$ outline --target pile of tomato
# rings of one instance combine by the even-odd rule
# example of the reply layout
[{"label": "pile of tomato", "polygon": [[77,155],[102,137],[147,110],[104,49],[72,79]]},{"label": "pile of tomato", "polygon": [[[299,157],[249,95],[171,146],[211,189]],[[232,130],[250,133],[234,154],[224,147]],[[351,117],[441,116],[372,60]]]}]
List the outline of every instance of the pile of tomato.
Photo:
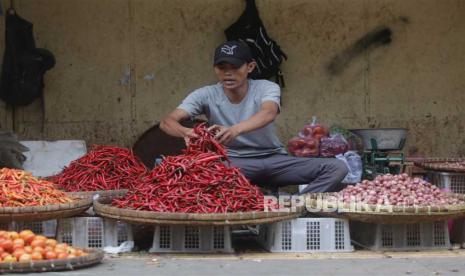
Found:
[{"label": "pile of tomato", "polygon": [[24,230],[18,233],[14,231],[0,231],[0,262],[27,262],[43,260],[64,259],[69,259],[86,255],[89,254],[80,249],[75,248],[65,243],[58,243],[55,239],[51,239],[41,235],[36,235],[30,230]]}]

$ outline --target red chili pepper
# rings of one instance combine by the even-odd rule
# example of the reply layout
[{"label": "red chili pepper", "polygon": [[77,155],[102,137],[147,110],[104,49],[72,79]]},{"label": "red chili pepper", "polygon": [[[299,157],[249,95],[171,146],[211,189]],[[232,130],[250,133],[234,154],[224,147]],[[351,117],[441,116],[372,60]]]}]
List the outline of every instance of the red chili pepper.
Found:
[{"label": "red chili pepper", "polygon": [[91,151],[82,157],[74,161],[59,174],[48,178],[50,181],[54,182],[65,190],[74,192],[83,191],[109,190],[120,189],[130,189],[135,186],[140,185],[141,179],[147,174],[147,170],[141,161],[128,149],[110,146],[102,146],[94,145]]},{"label": "red chili pepper", "polygon": [[33,177],[31,173],[15,169],[2,168],[0,171],[0,207],[4,207],[9,206],[13,207],[28,206],[44,205],[66,203],[73,201],[73,198],[68,197],[63,191],[56,189],[55,185],[51,182]]},{"label": "red chili pepper", "polygon": [[194,128],[194,132],[201,138],[192,138],[188,147],[182,154],[177,156],[166,156],[161,163],[150,172],[142,181],[144,185],[134,186],[124,198],[113,200],[112,204],[117,207],[162,212],[179,212],[198,213],[256,211],[263,210],[263,195],[257,186],[253,185],[240,173],[239,169],[228,166],[223,160],[228,161],[225,148],[216,141],[213,134],[207,131],[205,125],[199,125]]}]

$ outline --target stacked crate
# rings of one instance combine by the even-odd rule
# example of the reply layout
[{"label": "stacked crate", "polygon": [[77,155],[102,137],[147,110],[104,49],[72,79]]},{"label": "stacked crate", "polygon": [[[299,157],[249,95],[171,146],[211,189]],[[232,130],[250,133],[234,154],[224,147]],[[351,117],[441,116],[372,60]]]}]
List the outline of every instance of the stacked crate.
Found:
[{"label": "stacked crate", "polygon": [[213,226],[179,225],[157,225],[154,230],[153,245],[149,252],[170,252],[183,253],[187,252],[194,253],[229,253],[233,252],[231,237],[231,230],[229,226]]},{"label": "stacked crate", "polygon": [[57,238],[58,241],[67,243],[74,246],[88,248],[102,248],[108,246],[117,246],[126,241],[133,241],[132,229],[130,225],[124,222],[100,217],[74,217],[72,218],[58,219]]},{"label": "stacked crate", "polygon": [[297,219],[261,225],[259,231],[259,241],[269,252],[351,252],[354,250],[351,243],[348,221],[344,219],[328,218],[297,218]]},{"label": "stacked crate", "polygon": [[351,224],[352,237],[356,244],[369,249],[377,251],[411,251],[424,250],[447,249],[451,248],[447,223],[443,221],[418,223],[412,224],[372,224],[352,221]]}]

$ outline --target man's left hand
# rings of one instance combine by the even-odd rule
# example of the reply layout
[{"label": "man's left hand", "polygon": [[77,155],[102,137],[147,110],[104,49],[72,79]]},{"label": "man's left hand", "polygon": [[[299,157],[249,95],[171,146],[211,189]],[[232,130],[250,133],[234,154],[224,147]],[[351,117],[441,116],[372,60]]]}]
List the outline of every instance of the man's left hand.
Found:
[{"label": "man's left hand", "polygon": [[227,127],[219,125],[213,125],[207,130],[216,132],[215,137],[216,140],[222,144],[227,144],[236,138],[240,133],[236,126]]}]

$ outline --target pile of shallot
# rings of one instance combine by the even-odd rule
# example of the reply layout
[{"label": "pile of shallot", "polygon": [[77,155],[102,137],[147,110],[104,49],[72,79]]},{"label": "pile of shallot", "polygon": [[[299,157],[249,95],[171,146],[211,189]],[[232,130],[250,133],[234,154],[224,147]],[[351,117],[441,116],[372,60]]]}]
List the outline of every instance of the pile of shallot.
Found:
[{"label": "pile of shallot", "polygon": [[407,174],[395,175],[387,174],[378,176],[373,181],[365,180],[353,186],[349,186],[338,193],[338,200],[345,202],[343,203],[360,202],[370,204],[390,205],[401,206],[438,206],[458,204],[465,204],[463,200],[448,195],[432,184],[420,178],[410,178]]}]

